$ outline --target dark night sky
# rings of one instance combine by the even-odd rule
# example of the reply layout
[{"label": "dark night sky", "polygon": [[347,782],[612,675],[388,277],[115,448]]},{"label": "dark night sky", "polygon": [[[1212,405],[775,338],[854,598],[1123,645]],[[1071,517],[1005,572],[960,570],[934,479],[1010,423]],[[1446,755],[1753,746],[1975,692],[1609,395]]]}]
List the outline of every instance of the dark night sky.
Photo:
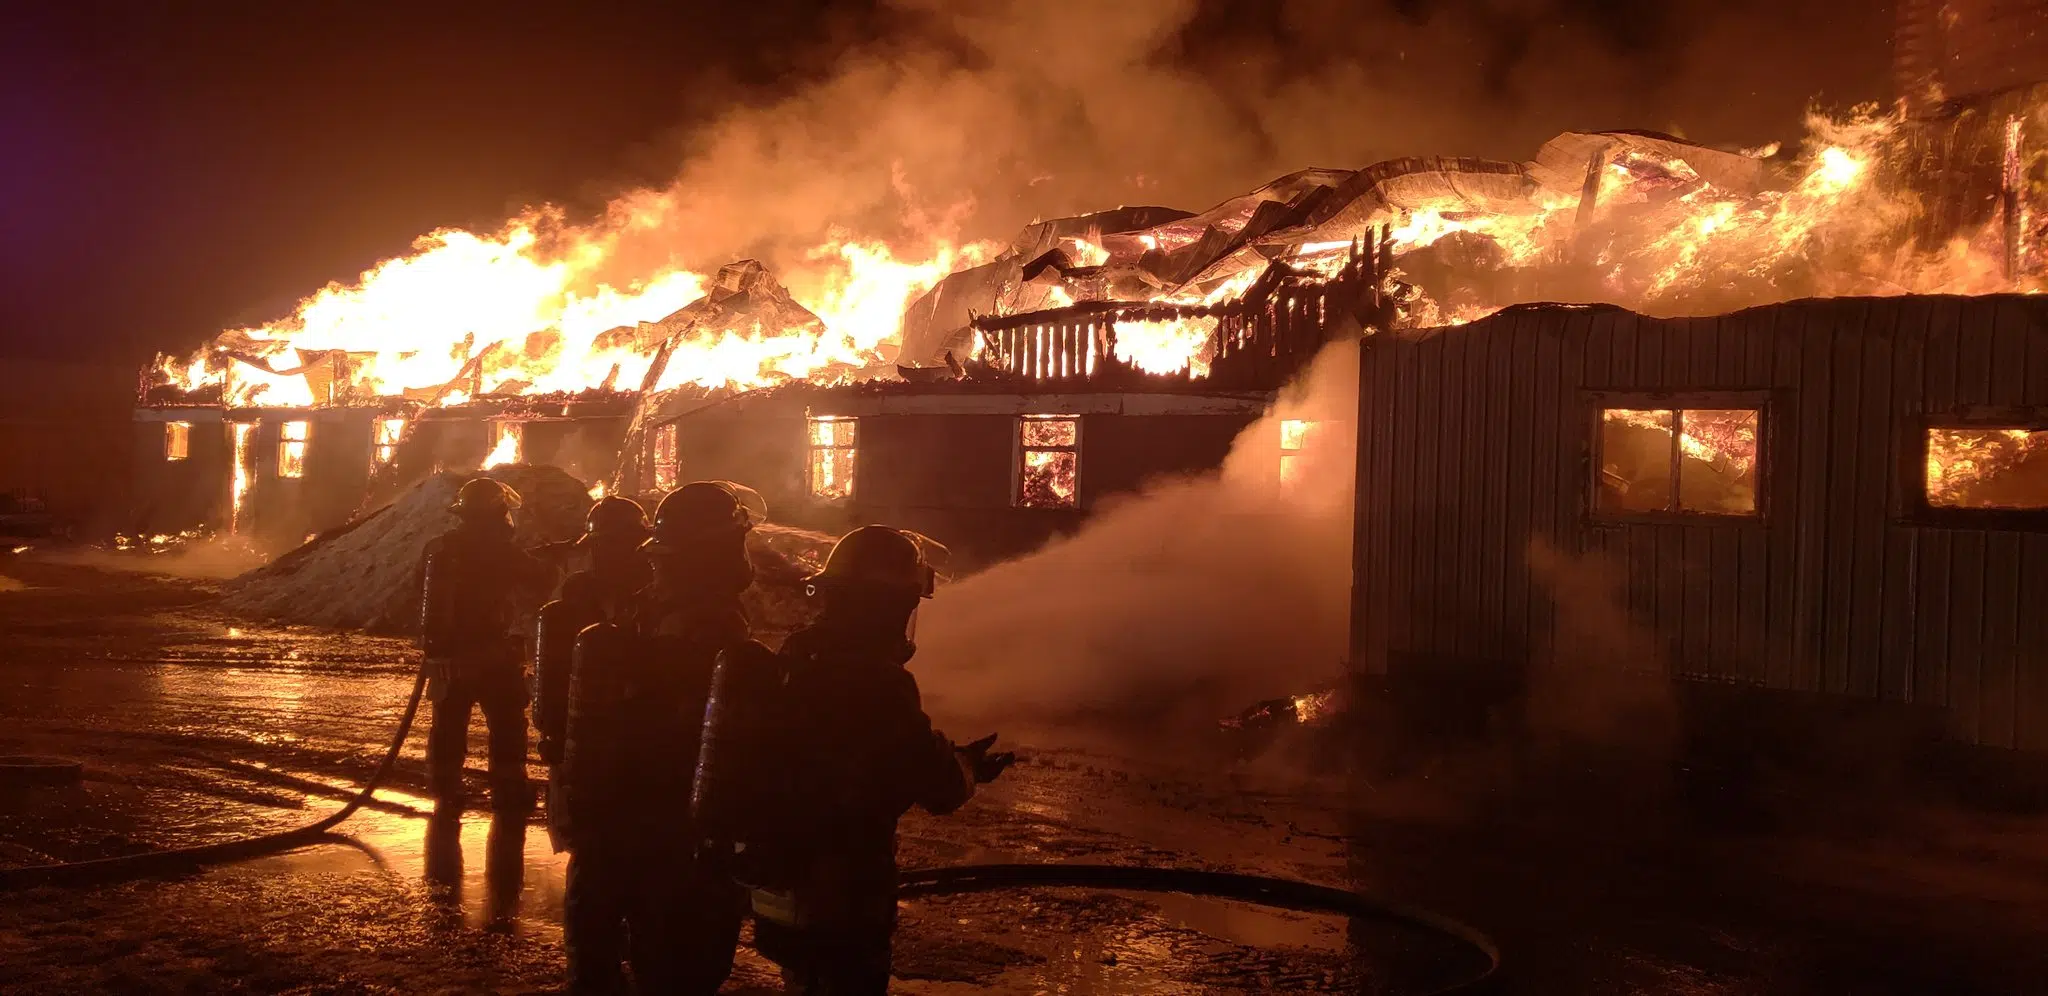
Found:
[{"label": "dark night sky", "polygon": [[[588,209],[628,184],[661,182],[676,168],[680,136],[740,94],[763,100],[825,72],[833,53],[903,32],[915,16],[871,3],[753,0],[637,7],[552,3],[540,14],[503,4],[422,13],[396,5],[194,4],[204,15],[166,13],[175,4],[9,3],[0,14],[0,356],[133,362],[156,348],[188,349],[222,326],[274,318],[328,279],[347,279],[436,225],[493,225],[521,205],[546,200]],[[1622,0],[1393,0],[1358,6],[1360,18],[1475,17],[1473,64],[1444,70],[1478,75],[1483,89],[1530,52],[1527,26],[1553,20],[1581,25],[1618,56],[1650,64],[1687,43],[1692,27],[1668,5]],[[1788,97],[1756,102],[1756,128],[1790,133],[1797,105],[1817,87],[1867,99],[1884,97],[1884,12],[1850,0],[1727,1],[1701,10],[1854,7],[1861,29],[1831,43],[1838,69],[1788,69]],[[1177,58],[1223,57],[1271,29],[1267,0],[1208,0],[1173,47]],[[1713,114],[1715,102],[1694,92],[1672,112]],[[1668,120],[1586,123],[1592,127],[1669,127]]]}]

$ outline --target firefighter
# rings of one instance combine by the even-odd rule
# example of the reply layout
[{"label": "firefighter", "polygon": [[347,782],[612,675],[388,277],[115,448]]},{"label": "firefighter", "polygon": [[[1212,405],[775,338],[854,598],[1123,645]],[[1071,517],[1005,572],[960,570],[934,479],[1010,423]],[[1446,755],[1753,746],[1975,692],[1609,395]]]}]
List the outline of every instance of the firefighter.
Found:
[{"label": "firefighter", "polygon": [[789,731],[790,825],[815,830],[782,841],[773,882],[753,890],[756,947],[782,966],[790,991],[817,994],[879,994],[887,991],[896,907],[896,822],[915,804],[939,816],[953,812],[1015,760],[1013,754],[989,754],[993,736],[960,748],[934,730],[921,705],[917,683],[905,666],[915,652],[912,627],[921,600],[933,596],[934,576],[914,538],[896,529],[870,524],[844,535],[809,584],[822,609],[815,624],[790,636],[780,654],[784,675],[779,704]]},{"label": "firefighter", "polygon": [[431,790],[438,804],[459,812],[463,801],[462,771],[468,748],[468,726],[473,708],[481,707],[489,733],[488,766],[492,808],[501,813],[528,813],[535,803],[525,771],[527,748],[526,688],[520,623],[553,581],[553,571],[515,545],[511,515],[521,502],[516,492],[496,480],[480,477],[463,484],[451,509],[459,519],[456,527],[429,542],[421,566],[422,636],[432,714],[427,753]]},{"label": "firefighter", "polygon": [[537,621],[533,680],[534,722],[541,759],[553,766],[559,759],[566,714],[570,664],[576,637],[586,626],[620,618],[636,593],[652,580],[648,560],[640,548],[650,533],[645,513],[637,501],[610,495],[595,502],[587,513],[584,534],[575,541],[564,558],[581,564],[563,579],[555,600],[542,607]]},{"label": "firefighter", "polygon": [[699,481],[669,493],[657,507],[651,538],[644,548],[653,579],[615,624],[589,627],[576,642],[558,797],[572,831],[565,903],[565,932],[571,992],[612,992],[623,988],[622,960],[628,962],[641,992],[714,994],[730,973],[746,896],[734,884],[698,873],[687,824],[689,797],[710,678],[720,653],[751,638],[739,597],[753,580],[745,542],[757,518],[734,485]]}]

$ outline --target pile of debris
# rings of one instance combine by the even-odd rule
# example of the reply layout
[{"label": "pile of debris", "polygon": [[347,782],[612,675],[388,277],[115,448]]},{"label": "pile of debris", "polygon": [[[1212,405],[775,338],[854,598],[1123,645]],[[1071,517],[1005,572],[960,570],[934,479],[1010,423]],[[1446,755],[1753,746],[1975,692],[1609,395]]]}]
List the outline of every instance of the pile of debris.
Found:
[{"label": "pile of debris", "polygon": [[[229,582],[220,607],[233,614],[265,622],[309,625],[402,635],[416,631],[418,615],[418,564],[427,542],[456,524],[448,509],[467,474],[441,473],[422,480],[385,505]],[[819,567],[833,540],[828,535],[765,523],[754,531],[750,548],[758,580],[743,598],[749,616],[766,641],[774,644],[811,617],[801,581]],[[519,543],[528,549],[578,536],[591,501],[583,483],[551,466],[508,465],[483,472],[520,492],[524,503],[517,518]]]},{"label": "pile of debris", "polygon": [[[418,564],[427,542],[456,525],[449,508],[467,475],[441,472],[404,490],[390,503],[316,537],[308,543],[230,582],[221,605],[228,612],[264,621],[356,629],[389,634],[409,633],[417,627]],[[519,492],[524,504],[517,518],[519,543],[530,547],[577,536],[590,502],[585,484],[550,466],[507,465],[484,472]]]}]

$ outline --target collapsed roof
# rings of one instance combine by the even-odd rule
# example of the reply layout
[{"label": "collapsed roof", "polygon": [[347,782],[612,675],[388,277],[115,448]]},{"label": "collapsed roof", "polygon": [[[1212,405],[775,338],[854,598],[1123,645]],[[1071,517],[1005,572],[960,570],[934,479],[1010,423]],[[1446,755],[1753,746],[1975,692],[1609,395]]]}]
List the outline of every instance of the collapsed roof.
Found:
[{"label": "collapsed roof", "polygon": [[1284,176],[1196,215],[1159,207],[1127,208],[1030,225],[999,256],[985,264],[951,274],[908,308],[903,319],[901,364],[912,366],[943,365],[949,353],[964,356],[974,315],[1027,313],[1089,300],[1165,300],[1192,303],[1221,299],[1239,291],[1277,259],[1293,260],[1343,249],[1378,225],[1397,224],[1412,213],[1528,215],[1580,200],[1610,168],[1703,181],[1734,196],[1751,196],[1765,187],[1763,161],[1749,155],[1716,150],[1651,132],[1565,133],[1545,144],[1531,161],[1516,163],[1457,157],[1418,157],[1389,160],[1358,170],[1306,169]]}]

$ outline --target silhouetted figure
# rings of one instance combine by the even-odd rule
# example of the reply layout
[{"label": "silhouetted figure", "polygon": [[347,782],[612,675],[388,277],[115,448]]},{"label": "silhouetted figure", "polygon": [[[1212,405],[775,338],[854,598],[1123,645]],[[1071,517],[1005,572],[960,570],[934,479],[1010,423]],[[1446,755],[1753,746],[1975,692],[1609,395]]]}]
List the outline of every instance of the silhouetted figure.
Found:
[{"label": "silhouetted figure", "polygon": [[570,682],[562,759],[556,768],[550,818],[570,852],[564,919],[571,992],[613,992],[623,985],[620,961],[628,961],[641,992],[713,994],[730,973],[745,896],[732,882],[698,874],[687,825],[689,792],[711,672],[722,650],[750,639],[739,597],[753,579],[745,541],[756,519],[733,485],[699,481],[672,492],[660,504],[646,552],[654,577],[619,621],[586,628],[577,642]]},{"label": "silhouetted figure", "polygon": [[888,988],[896,902],[895,827],[913,804],[943,816],[969,800],[978,784],[993,780],[1015,760],[1011,754],[989,754],[994,736],[960,748],[934,729],[922,706],[916,681],[904,667],[916,650],[910,638],[919,601],[933,595],[934,577],[915,540],[888,526],[865,526],[842,537],[811,586],[824,605],[816,624],[791,636],[779,654],[785,675],[780,707],[789,731],[778,757],[788,775],[786,833],[778,834],[770,866],[749,870],[764,879],[754,893],[756,948],[782,966],[790,991],[814,994],[881,994]]},{"label": "silhouetted figure", "polygon": [[428,670],[428,695],[432,708],[427,754],[431,791],[440,803],[460,808],[463,798],[462,774],[472,710],[481,706],[489,734],[488,765],[493,809],[518,813],[530,812],[534,799],[526,777],[527,731],[525,711],[527,693],[518,623],[552,580],[552,569],[517,548],[510,516],[520,499],[509,487],[485,477],[464,483],[451,510],[459,517],[457,527],[429,542],[422,564],[421,640]]},{"label": "silhouetted figure", "polygon": [[567,713],[569,683],[575,639],[586,626],[618,619],[630,608],[633,597],[652,580],[651,566],[641,548],[650,532],[644,511],[636,501],[612,495],[594,503],[586,516],[585,532],[562,559],[581,562],[563,579],[556,599],[541,608],[536,629],[534,673],[534,725],[539,736],[538,752],[550,766],[559,761]]},{"label": "silhouetted figure", "polygon": [[427,821],[422,853],[424,878],[432,903],[442,911],[447,926],[459,925],[463,882],[463,857],[460,835],[462,814],[459,807],[438,807]]},{"label": "silhouetted figure", "polygon": [[499,812],[493,814],[486,839],[485,852],[485,880],[486,892],[485,925],[487,930],[503,931],[511,929],[518,917],[524,882],[524,852],[527,824],[525,815]]}]

